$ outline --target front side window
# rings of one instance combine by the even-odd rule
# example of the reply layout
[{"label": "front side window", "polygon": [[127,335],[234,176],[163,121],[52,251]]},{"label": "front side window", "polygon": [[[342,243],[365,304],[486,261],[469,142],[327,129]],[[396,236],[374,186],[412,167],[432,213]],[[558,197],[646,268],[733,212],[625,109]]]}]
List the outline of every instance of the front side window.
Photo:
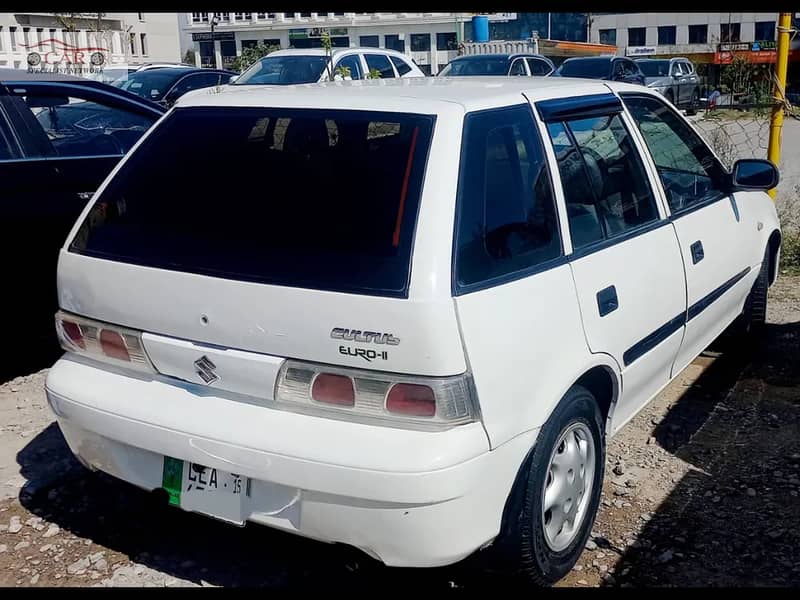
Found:
[{"label": "front side window", "polygon": [[527,74],[524,63],[523,59],[516,59],[512,64],[508,74],[511,76],[526,76]]},{"label": "front side window", "polygon": [[[407,297],[413,239],[435,117],[416,114],[338,110],[235,107],[215,108],[177,108],[124,164],[95,202],[70,247],[71,251],[103,259],[229,279],[323,290],[396,297]],[[214,165],[214,172],[182,179],[179,189],[158,184],[195,169],[199,163]],[[358,166],[357,186],[346,176]],[[216,173],[237,173],[235,177],[222,177]]]},{"label": "front side window", "polygon": [[408,73],[413,69],[409,66],[407,62],[400,58],[396,56],[390,56],[391,61],[397,71],[398,75],[402,77],[404,75]]},{"label": "front side window", "polygon": [[336,70],[342,69],[343,73],[339,72],[344,77],[348,75],[353,80],[359,80],[363,78],[361,62],[358,55],[350,55],[341,59],[337,64]]},{"label": "front side window", "polygon": [[176,83],[167,95],[166,100],[170,101],[174,101],[189,91],[215,86],[219,83],[219,74],[214,72],[212,73],[199,73],[186,76]]},{"label": "front side window", "polygon": [[536,76],[546,76],[552,71],[551,67],[546,61],[534,58],[526,58],[531,75]]},{"label": "front side window", "polygon": [[601,116],[549,123],[548,130],[556,153],[567,210],[573,246],[576,250],[604,240],[609,239],[658,220],[658,209],[641,158],[619,114]]},{"label": "front side window", "polygon": [[722,166],[697,133],[662,101],[654,97],[634,96],[624,96],[623,100],[638,126],[655,163],[665,190],[670,209],[674,213],[726,195],[727,174]]},{"label": "front side window", "polygon": [[88,98],[69,95],[61,95],[56,91],[29,89],[26,95],[14,96],[20,110],[32,115],[34,119],[26,118],[32,133],[41,139],[39,146],[43,156],[77,157],[121,155],[127,152],[155,121],[155,116],[144,116],[114,105],[104,104]]},{"label": "front side window", "polygon": [[561,256],[562,252],[551,182],[540,139],[528,105],[467,114],[465,122],[460,178],[455,257],[456,288],[466,291],[494,282],[501,283],[509,276],[524,271]]},{"label": "front side window", "polygon": [[386,55],[378,54],[365,54],[365,58],[367,63],[368,68],[371,72],[373,69],[378,71],[382,79],[394,78],[395,74],[391,63]]}]

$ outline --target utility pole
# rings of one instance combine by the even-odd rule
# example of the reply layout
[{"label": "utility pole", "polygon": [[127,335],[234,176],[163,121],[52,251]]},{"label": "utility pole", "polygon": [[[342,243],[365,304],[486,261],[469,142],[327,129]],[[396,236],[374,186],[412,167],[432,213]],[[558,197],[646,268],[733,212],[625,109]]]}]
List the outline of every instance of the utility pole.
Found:
[{"label": "utility pole", "polygon": [[[778,31],[777,60],[776,65],[775,80],[773,86],[773,105],[771,118],[768,151],[768,159],[778,166],[780,159],[782,130],[786,103],[785,96],[790,38],[792,27],[791,12],[785,12],[779,14]],[[775,200],[777,190],[774,188],[769,191],[770,196]]]}]

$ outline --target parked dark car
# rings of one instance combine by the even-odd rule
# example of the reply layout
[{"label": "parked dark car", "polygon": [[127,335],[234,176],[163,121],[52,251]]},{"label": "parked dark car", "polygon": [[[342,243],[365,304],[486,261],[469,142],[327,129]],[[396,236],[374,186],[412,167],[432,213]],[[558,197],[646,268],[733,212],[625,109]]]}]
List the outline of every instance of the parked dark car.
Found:
[{"label": "parked dark car", "polygon": [[600,56],[598,57],[575,57],[565,60],[552,75],[556,76],[609,80],[645,85],[645,77],[635,61],[625,57],[609,56]]},{"label": "parked dark car", "polygon": [[133,93],[141,97],[158,103],[168,108],[181,96],[191,90],[206,88],[229,83],[230,79],[238,74],[231,71],[179,66],[142,69],[131,74],[125,79],[119,80],[113,83],[116,87]]},{"label": "parked dark car", "polygon": [[545,76],[549,75],[555,70],[555,66],[551,60],[541,55],[520,53],[516,54],[484,54],[461,56],[454,59],[441,70],[438,76],[446,77],[463,76]]},{"label": "parked dark car", "polygon": [[93,193],[121,158],[165,111],[163,107],[99,81],[50,73],[35,73],[14,69],[0,69],[0,217],[3,227],[0,243],[3,273],[5,305],[12,304],[14,317],[5,325],[24,327],[26,334],[46,335],[53,331],[53,316],[57,307],[55,280],[58,253],[72,226]]}]

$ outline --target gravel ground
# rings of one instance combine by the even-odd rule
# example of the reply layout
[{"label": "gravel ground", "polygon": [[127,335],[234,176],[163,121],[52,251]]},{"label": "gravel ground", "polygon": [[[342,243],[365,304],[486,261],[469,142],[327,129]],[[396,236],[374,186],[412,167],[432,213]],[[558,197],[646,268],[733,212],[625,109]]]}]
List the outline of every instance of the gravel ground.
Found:
[{"label": "gravel ground", "polygon": [[[800,393],[800,277],[782,276],[770,292],[768,343],[754,360],[727,347],[724,337],[695,361],[610,442],[602,505],[592,537],[576,567],[558,587],[633,586],[800,586]],[[350,548],[315,542],[258,526],[235,528],[198,515],[155,504],[150,495],[127,484],[83,469],[72,457],[46,405],[43,391],[44,370],[0,384],[0,586],[255,586],[276,588],[410,586],[438,589],[504,584],[509,580],[482,570],[480,556],[453,567],[425,570],[389,569]]]}]

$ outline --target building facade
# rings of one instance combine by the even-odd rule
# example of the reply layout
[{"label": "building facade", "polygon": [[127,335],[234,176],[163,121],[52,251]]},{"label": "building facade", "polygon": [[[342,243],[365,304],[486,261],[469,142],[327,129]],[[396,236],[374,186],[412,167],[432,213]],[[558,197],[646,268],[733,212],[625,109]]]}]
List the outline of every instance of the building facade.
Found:
[{"label": "building facade", "polygon": [[135,65],[151,62],[176,62],[180,60],[178,17],[177,13],[101,13],[97,15],[70,13],[17,12],[13,13],[0,13],[0,68],[29,68],[29,55],[34,54],[39,55],[37,66],[62,67],[72,65],[77,69],[81,64],[88,63],[88,56],[100,50],[105,58],[105,64],[126,64]]},{"label": "building facade", "polygon": [[[334,47],[379,47],[397,50],[413,58],[423,71],[429,74],[435,74],[457,55],[458,43],[469,38],[472,13],[365,13],[345,12],[289,13],[249,12],[218,13],[194,12],[180,14],[181,40],[182,53],[193,51],[196,64],[205,67],[228,68],[241,52],[243,47],[253,46],[260,42],[282,48],[302,48],[321,47],[321,32],[328,29]],[[516,20],[518,13],[489,13],[488,18],[492,25]]]},{"label": "building facade", "polygon": [[[754,63],[774,63],[776,58],[776,35],[778,12],[685,13],[665,13],[591,13],[591,42],[617,45],[620,54],[631,56],[686,56],[698,64],[723,65],[731,63],[734,55],[741,56]],[[790,60],[799,60],[796,43]]]}]

